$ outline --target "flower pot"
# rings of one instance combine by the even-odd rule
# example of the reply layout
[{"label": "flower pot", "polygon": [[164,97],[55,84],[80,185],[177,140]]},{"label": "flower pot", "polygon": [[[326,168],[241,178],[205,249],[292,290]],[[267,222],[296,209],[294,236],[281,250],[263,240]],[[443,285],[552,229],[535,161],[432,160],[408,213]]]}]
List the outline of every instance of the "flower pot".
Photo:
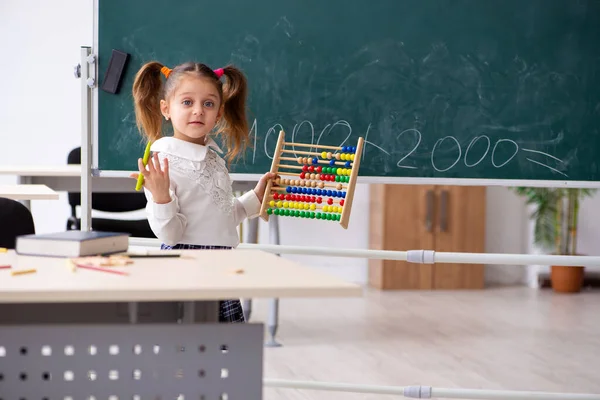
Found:
[{"label": "flower pot", "polygon": [[551,268],[551,282],[552,288],[555,292],[564,293],[575,293],[580,292],[583,283],[584,271],[584,266],[557,266],[553,265]]}]

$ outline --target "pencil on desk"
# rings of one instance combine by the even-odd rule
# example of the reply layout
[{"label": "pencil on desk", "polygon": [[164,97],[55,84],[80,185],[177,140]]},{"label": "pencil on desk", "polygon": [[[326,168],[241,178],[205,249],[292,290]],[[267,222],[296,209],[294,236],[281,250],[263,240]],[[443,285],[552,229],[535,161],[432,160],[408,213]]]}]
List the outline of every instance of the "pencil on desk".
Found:
[{"label": "pencil on desk", "polygon": [[12,277],[13,276],[26,274],[38,272],[37,271],[36,269],[28,269],[26,270],[16,270],[11,272]]},{"label": "pencil on desk", "polygon": [[98,271],[102,272],[106,272],[116,274],[128,276],[130,274],[129,273],[112,269],[102,268],[84,264],[76,264],[75,262],[76,267],[86,269]]}]

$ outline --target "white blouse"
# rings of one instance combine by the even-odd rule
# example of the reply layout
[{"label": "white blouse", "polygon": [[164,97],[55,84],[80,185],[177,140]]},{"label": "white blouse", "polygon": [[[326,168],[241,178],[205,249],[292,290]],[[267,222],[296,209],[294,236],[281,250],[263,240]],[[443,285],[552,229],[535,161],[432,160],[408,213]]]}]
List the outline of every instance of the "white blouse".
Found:
[{"label": "white blouse", "polygon": [[148,201],[146,209],[150,226],[157,238],[169,246],[180,244],[226,246],[236,247],[239,243],[238,225],[246,218],[254,218],[260,214],[261,201],[252,190],[237,198],[233,196],[231,180],[225,162],[217,153],[222,151],[212,139],[208,140],[206,146],[192,143],[171,137],[164,137],[155,141],[151,146],[151,152],[158,152],[161,167],[165,168],[163,158],[168,158],[169,168],[171,202],[164,204],[154,204],[151,192],[144,188]]}]

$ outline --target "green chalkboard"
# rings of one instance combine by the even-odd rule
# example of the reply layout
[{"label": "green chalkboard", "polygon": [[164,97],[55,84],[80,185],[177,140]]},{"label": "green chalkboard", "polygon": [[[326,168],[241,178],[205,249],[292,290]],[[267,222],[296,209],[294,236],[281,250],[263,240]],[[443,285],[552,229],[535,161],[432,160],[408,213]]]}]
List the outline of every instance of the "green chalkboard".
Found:
[{"label": "green chalkboard", "polygon": [[250,89],[248,114],[253,136],[251,149],[231,169],[238,174],[261,174],[269,169],[279,129],[285,129],[288,140],[335,145],[355,145],[360,135],[366,139],[360,178],[376,177],[391,181],[407,178],[468,179],[485,184],[505,180],[600,182],[600,0],[218,0],[185,0],[170,2],[155,0],[98,0],[97,29],[98,78],[101,84],[113,48],[131,54],[121,90],[117,95],[98,90],[97,170],[102,171],[128,171],[136,169],[136,160],[144,151],[135,123],[131,94],[133,75],[144,62],[155,59],[172,66],[188,60],[201,61],[215,68],[233,62],[248,75]]}]

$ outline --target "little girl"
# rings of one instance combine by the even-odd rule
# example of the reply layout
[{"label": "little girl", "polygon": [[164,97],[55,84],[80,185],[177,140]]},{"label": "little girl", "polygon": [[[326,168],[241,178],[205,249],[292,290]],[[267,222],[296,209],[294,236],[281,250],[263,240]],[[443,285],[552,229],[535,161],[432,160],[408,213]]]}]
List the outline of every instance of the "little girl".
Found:
[{"label": "little girl", "polygon": [[[148,62],[137,72],[133,86],[133,93],[136,119],[139,130],[151,144],[153,155],[144,167],[142,159],[138,160],[139,173],[143,175],[145,193],[148,200],[146,209],[150,226],[155,234],[162,242],[161,249],[231,249],[239,244],[237,226],[246,218],[258,217],[267,181],[276,175],[269,173],[264,175],[254,189],[237,198],[233,196],[231,182],[225,161],[217,153],[223,152],[210,137],[211,132],[222,135],[229,150],[227,156],[229,162],[243,152],[249,138],[245,107],[247,90],[245,77],[241,71],[232,65],[214,70],[203,64],[189,62],[170,69],[157,62]],[[245,322],[240,300],[227,300],[220,303],[219,322]],[[162,137],[162,118],[172,123],[173,137]],[[135,173],[130,176],[137,179],[139,174]]]}]

